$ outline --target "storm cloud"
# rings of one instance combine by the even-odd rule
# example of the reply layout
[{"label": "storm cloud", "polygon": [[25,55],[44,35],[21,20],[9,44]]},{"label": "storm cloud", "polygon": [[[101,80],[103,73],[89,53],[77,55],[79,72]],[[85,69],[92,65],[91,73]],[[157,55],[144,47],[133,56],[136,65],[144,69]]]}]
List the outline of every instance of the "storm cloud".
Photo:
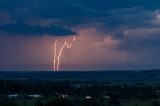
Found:
[{"label": "storm cloud", "polygon": [[11,17],[18,18],[37,17],[50,18],[54,18],[73,17],[80,17],[84,16],[88,17],[88,16],[92,17],[94,16],[96,17],[107,16],[106,11],[116,9],[138,7],[142,7],[146,9],[151,10],[155,9],[159,7],[160,1],[156,0],[153,1],[149,0],[142,0],[138,1],[132,0],[123,0],[119,1],[115,0],[74,0],[36,0],[22,0],[24,1],[18,0],[11,1],[7,0],[0,0],[0,9],[3,10],[7,11],[13,16]]},{"label": "storm cloud", "polygon": [[43,27],[39,25],[34,26],[30,26],[30,25],[19,22],[15,22],[17,23],[11,24],[1,25],[0,28],[1,31],[11,35],[23,35],[28,36],[32,35],[33,36],[44,35],[59,36],[75,35],[76,33],[69,30],[65,29],[61,27],[56,27],[58,26],[52,25],[47,27]]},{"label": "storm cloud", "polygon": [[[0,0],[0,35],[2,42],[0,42],[0,47],[3,51],[2,59],[0,60],[5,60],[4,55],[8,53],[11,57],[6,59],[6,63],[12,61],[8,59],[15,57],[16,51],[20,51],[21,57],[25,57],[26,53],[30,54],[29,56],[33,63],[37,64],[38,58],[37,53],[40,57],[44,57],[44,59],[40,60],[41,64],[50,64],[53,50],[52,46],[54,41],[60,36],[69,37],[69,35],[74,35],[78,33],[79,35],[72,49],[66,50],[66,53],[62,59],[65,66],[69,68],[74,67],[76,71],[78,66],[82,70],[82,66],[86,69],[133,69],[131,68],[138,69],[159,68],[160,64],[159,54],[160,42],[160,0],[141,0],[137,1],[133,0],[22,0],[13,0],[15,1],[7,0]],[[12,50],[16,49],[12,55],[10,53],[11,47],[7,45],[11,42],[11,41],[18,44],[12,46]],[[34,50],[39,47],[36,44],[41,45],[45,51],[41,50],[35,51]],[[25,58],[24,60],[20,58],[21,62],[19,63],[25,63]],[[40,36],[38,35],[52,35],[48,37]],[[20,49],[22,50],[17,50],[17,46],[21,45]],[[20,43],[15,40],[20,38]],[[5,35],[11,35],[13,36],[6,37]],[[24,35],[19,37],[14,35]],[[28,50],[23,49],[27,46]],[[26,51],[24,55],[22,51]],[[33,51],[32,53],[28,53],[29,51]],[[37,57],[36,59],[32,59],[34,57]],[[69,67],[68,63],[72,65]],[[18,56],[16,59],[18,62]],[[17,63],[13,61],[12,63]],[[36,45],[36,47],[32,46]],[[51,47],[49,48],[49,44]],[[50,53],[48,56],[48,52]],[[28,63],[30,62],[28,59]]]}]

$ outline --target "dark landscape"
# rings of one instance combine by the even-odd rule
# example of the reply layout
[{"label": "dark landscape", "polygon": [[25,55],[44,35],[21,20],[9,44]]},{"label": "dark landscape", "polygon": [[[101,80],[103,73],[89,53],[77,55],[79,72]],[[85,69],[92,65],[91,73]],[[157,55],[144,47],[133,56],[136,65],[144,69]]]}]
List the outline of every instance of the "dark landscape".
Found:
[{"label": "dark landscape", "polygon": [[10,71],[0,72],[0,106],[160,106],[159,98],[160,99],[160,70],[145,70],[143,71],[88,71],[82,72],[84,71],[64,72],[65,71],[60,72],[44,71]]},{"label": "dark landscape", "polygon": [[3,79],[32,79],[49,80],[87,80],[112,81],[148,81],[159,81],[160,79],[160,70],[156,69],[158,70],[128,70],[122,71],[124,70],[114,71],[61,71],[57,72],[51,71],[0,71],[0,78]]}]

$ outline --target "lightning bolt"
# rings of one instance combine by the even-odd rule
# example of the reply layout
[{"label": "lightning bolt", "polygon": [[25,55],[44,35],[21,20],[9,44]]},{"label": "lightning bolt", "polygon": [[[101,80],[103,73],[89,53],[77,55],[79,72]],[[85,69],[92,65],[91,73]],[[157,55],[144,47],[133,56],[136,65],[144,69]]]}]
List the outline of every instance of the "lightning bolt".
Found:
[{"label": "lightning bolt", "polygon": [[[58,52],[58,46],[57,48],[58,44],[58,40],[55,41],[54,48],[54,71],[59,71],[60,70],[60,66],[61,62],[60,59],[62,55],[63,51],[65,47],[68,48],[68,49],[72,47],[72,43],[68,43],[67,40],[66,38],[63,44],[60,48]],[[73,41],[77,40],[76,39],[75,35],[72,40]]]},{"label": "lightning bolt", "polygon": [[57,51],[57,46],[58,40],[55,41],[54,50],[54,68],[53,66],[55,72],[56,69],[56,63]]}]

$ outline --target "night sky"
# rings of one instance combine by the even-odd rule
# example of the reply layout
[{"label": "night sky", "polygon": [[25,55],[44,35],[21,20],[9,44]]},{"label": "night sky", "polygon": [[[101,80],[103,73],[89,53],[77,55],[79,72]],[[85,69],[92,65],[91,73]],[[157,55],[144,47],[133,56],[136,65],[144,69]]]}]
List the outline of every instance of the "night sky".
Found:
[{"label": "night sky", "polygon": [[61,70],[69,70],[73,71],[86,70],[130,70],[153,69],[159,69],[160,67],[160,0],[0,0],[0,71],[11,70],[19,71],[22,70],[44,71],[53,69],[54,44],[57,39],[62,42],[66,37],[69,41],[75,35],[77,40],[73,42],[72,48],[64,50],[61,57]]}]

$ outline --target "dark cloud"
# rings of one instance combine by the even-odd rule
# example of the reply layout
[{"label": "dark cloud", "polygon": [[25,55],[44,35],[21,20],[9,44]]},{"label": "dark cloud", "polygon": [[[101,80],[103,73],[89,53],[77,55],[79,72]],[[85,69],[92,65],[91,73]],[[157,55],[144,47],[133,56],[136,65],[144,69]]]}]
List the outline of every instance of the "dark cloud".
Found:
[{"label": "dark cloud", "polygon": [[[139,37],[132,38],[128,38],[124,33],[126,29],[153,28],[160,27],[150,22],[154,19],[154,11],[158,10],[160,5],[160,1],[158,0],[150,1],[152,0],[141,0],[137,1],[133,0],[123,0],[119,1],[115,0],[63,0],[38,0],[40,1],[34,0],[36,1],[30,0],[22,0],[24,1],[15,0],[14,2],[12,1],[8,2],[4,1],[1,3],[4,4],[0,6],[0,8],[5,10],[9,12],[14,20],[29,20],[33,18],[36,19],[41,19],[45,20],[52,19],[54,20],[49,23],[53,23],[60,24],[61,26],[78,27],[93,27],[97,29],[95,30],[99,30],[105,34],[99,35],[97,36],[110,36],[114,39],[121,41],[120,46],[119,44],[118,49],[125,50],[138,50],[157,45],[160,43],[156,43],[154,42],[158,42],[157,37],[153,36],[152,38],[137,38]],[[34,33],[31,33],[36,35],[41,34],[43,30],[38,30],[41,32],[36,31],[39,27],[41,26],[34,26],[34,28],[30,27],[32,29],[34,29],[38,34]],[[93,23],[98,23],[102,25],[100,27],[95,25],[94,27]],[[30,30],[21,30],[22,33],[22,31],[26,31],[26,36]],[[149,36],[151,36],[146,33],[149,33],[145,31],[143,35]],[[58,33],[63,33],[67,31],[63,31],[59,30]],[[46,27],[45,27],[45,32],[50,29]],[[141,36],[141,34],[138,34],[135,36]],[[48,33],[52,34],[52,32],[48,31]],[[130,36],[134,36],[136,35],[128,35]],[[51,30],[55,33],[56,31]],[[26,28],[21,27],[24,29]],[[8,32],[10,31],[5,31]]]},{"label": "dark cloud", "polygon": [[118,9],[123,8],[125,8],[142,7],[146,9],[157,9],[160,5],[159,6],[160,2],[159,0],[150,1],[152,0],[141,0],[137,1],[133,0],[123,0],[119,1],[115,0],[74,0],[31,0],[22,0],[24,1],[18,0],[11,1],[7,0],[0,0],[0,10],[5,10],[9,12],[12,16],[14,18],[27,18],[32,17],[51,18],[62,18],[81,17],[102,17],[107,16],[109,15],[105,13],[107,12],[105,11]]},{"label": "dark cloud", "polygon": [[[93,45],[93,50],[99,51],[97,52],[92,52],[96,54],[96,56],[90,58],[99,57],[97,55],[101,50],[100,45],[104,46],[102,51],[106,52],[101,56],[103,57],[99,61],[103,60],[103,59],[107,60],[111,57],[112,62],[114,60],[112,54],[114,53],[110,53],[110,57],[104,58],[111,50],[116,51],[118,57],[122,51],[122,53],[129,55],[129,57],[125,58],[127,62],[130,57],[130,53],[134,55],[136,66],[140,63],[145,65],[145,59],[149,59],[152,64],[159,64],[158,54],[160,51],[158,50],[160,46],[160,30],[160,0],[98,0],[0,0],[0,30],[11,35],[23,35],[27,36],[30,35],[34,36],[48,34],[48,35],[59,36],[61,35],[64,36],[76,34],[76,33],[67,29],[73,29],[78,32],[84,31],[81,35],[84,37],[81,43],[77,44],[79,46],[83,45],[83,47],[75,51],[81,52],[84,49],[85,53],[88,49],[88,56],[92,56],[90,49]],[[92,44],[96,43],[100,44],[97,47]],[[124,60],[122,59],[117,59],[115,61]],[[1,47],[4,48],[7,43]],[[97,58],[92,62],[97,61]],[[137,63],[138,59],[141,62]],[[135,57],[138,55],[140,57]],[[107,63],[104,61],[105,65]],[[84,48],[88,48],[86,50]],[[6,54],[4,51],[4,55]],[[16,37],[12,36],[14,38]]]},{"label": "dark cloud", "polygon": [[27,24],[25,24],[21,22],[16,22],[18,23],[11,24],[1,25],[0,28],[1,31],[11,35],[32,35],[34,36],[39,35],[37,36],[47,34],[47,35],[58,36],[63,36],[72,35],[76,34],[76,33],[69,30],[65,29],[61,27],[56,27],[58,26],[52,25],[47,27],[43,27],[39,25],[33,26],[31,26]]},{"label": "dark cloud", "polygon": [[130,29],[134,31],[129,31],[128,34],[124,33],[123,34],[122,36],[124,36],[123,39],[120,40],[122,40],[117,47],[119,50],[128,51],[142,51],[148,49],[153,49],[155,52],[157,48],[158,49],[159,49],[160,41],[159,43],[160,39],[159,32],[160,34],[159,28],[151,28],[153,29],[147,28],[143,28],[145,29]]},{"label": "dark cloud", "polygon": [[[44,20],[51,19],[61,19],[62,22],[63,20],[63,24],[72,25],[77,25],[77,26],[87,22],[92,22],[90,23],[96,22],[100,22],[105,24],[109,26],[109,28],[115,28],[115,27],[128,24],[128,25],[137,27],[136,26],[144,24],[148,24],[145,22],[150,18],[148,14],[144,12],[158,9],[160,5],[160,1],[158,0],[151,1],[149,0],[142,0],[138,1],[132,0],[123,0],[119,1],[115,0],[69,0],[33,0],[22,0],[24,1],[18,0],[11,1],[7,0],[0,0],[0,9],[1,11],[5,11],[9,14],[10,14],[11,18],[17,21],[18,20],[28,20],[33,18],[46,19]],[[0,13],[0,17],[2,16]]]}]

